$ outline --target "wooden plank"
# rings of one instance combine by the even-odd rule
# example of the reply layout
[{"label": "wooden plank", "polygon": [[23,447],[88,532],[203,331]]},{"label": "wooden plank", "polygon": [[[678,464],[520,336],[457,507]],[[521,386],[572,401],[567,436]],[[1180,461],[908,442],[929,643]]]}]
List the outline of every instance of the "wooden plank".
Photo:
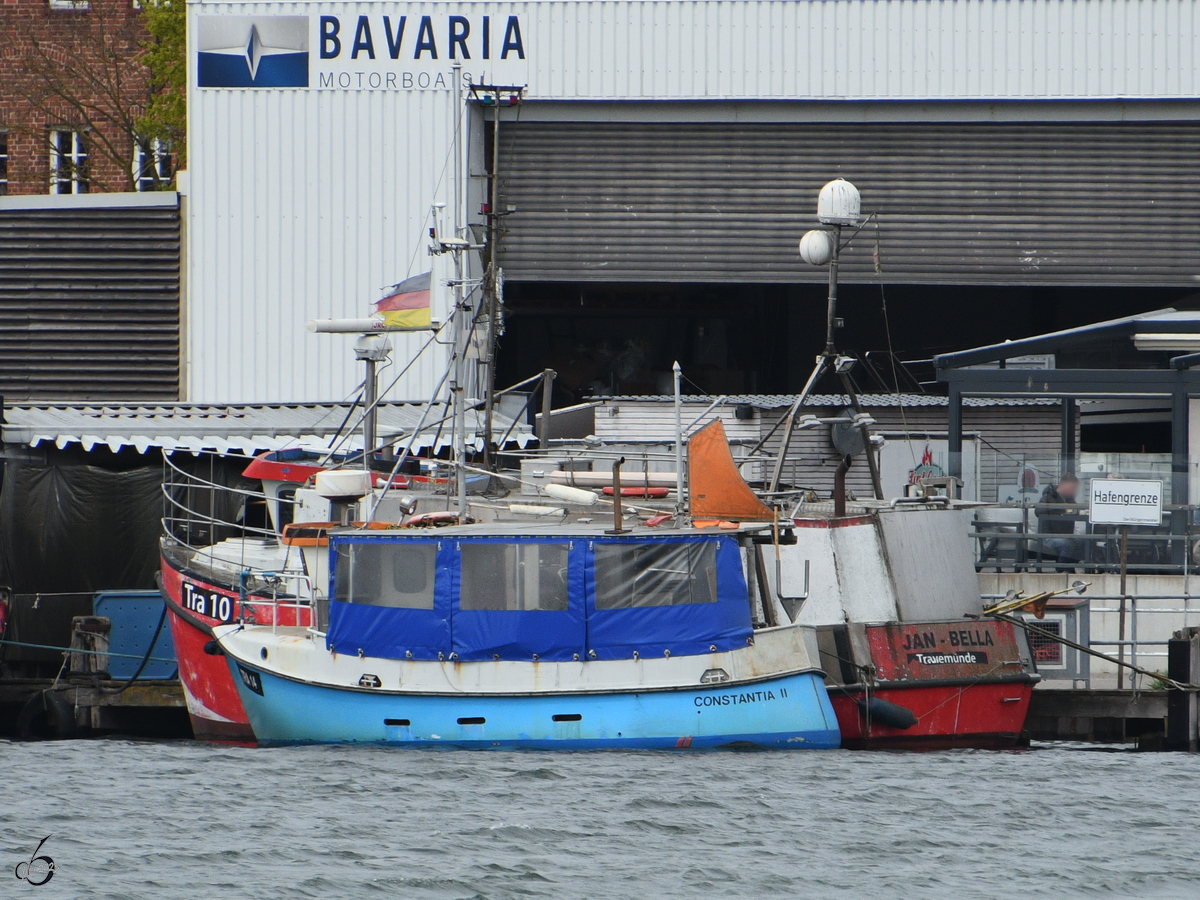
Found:
[{"label": "wooden plank", "polygon": [[[122,693],[112,693],[99,688],[116,689],[122,687],[123,682],[113,681],[100,682],[98,686],[91,684],[67,684],[61,695],[67,702],[82,707],[169,708],[184,707],[186,703],[180,682],[176,680],[164,681],[147,681],[136,682]],[[53,683],[51,679],[0,679],[0,703],[23,704],[32,696],[51,687]]]}]

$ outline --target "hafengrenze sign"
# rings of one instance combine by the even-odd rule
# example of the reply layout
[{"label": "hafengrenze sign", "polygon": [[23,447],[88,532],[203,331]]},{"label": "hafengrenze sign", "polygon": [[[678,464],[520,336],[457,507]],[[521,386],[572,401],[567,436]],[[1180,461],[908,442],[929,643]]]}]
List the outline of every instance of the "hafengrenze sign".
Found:
[{"label": "hafengrenze sign", "polygon": [[1120,525],[1160,525],[1162,521],[1163,495],[1163,481],[1132,481],[1095,478],[1090,482],[1090,500],[1089,521],[1093,524]]}]

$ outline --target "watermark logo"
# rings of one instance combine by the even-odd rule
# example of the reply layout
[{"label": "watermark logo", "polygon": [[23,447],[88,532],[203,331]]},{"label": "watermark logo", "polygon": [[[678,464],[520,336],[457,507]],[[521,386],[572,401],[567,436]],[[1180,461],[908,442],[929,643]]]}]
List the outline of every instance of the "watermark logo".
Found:
[{"label": "watermark logo", "polygon": [[39,842],[29,860],[18,863],[15,868],[16,879],[23,880],[32,885],[39,886],[48,883],[52,878],[56,869],[56,865],[53,859],[47,855],[38,855],[42,847],[52,835],[48,835]]}]

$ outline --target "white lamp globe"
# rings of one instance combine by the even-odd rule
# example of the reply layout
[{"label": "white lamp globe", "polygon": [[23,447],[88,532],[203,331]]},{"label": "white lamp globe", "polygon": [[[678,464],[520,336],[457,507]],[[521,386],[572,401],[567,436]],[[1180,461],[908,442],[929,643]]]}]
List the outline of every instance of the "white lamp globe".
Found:
[{"label": "white lamp globe", "polygon": [[833,252],[833,237],[829,232],[822,230],[811,230],[804,234],[799,243],[800,255],[805,262],[815,266],[826,266],[832,258]]}]

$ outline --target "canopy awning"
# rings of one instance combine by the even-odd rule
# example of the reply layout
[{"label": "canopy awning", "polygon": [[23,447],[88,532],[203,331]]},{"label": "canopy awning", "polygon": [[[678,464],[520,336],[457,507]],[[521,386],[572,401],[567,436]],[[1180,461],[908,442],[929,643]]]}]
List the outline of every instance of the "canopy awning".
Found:
[{"label": "canopy awning", "polygon": [[[178,403],[140,405],[23,404],[5,407],[0,433],[6,445],[55,446],[61,449],[76,443],[88,451],[103,445],[115,452],[129,446],[143,453],[153,448],[169,452],[205,452],[253,454],[293,447],[322,452],[334,446],[343,451],[362,451],[361,409],[348,403],[218,405]],[[379,406],[378,431],[381,441],[393,437],[405,443],[421,420],[426,403],[386,403]],[[453,441],[449,409],[441,402],[429,410],[413,451],[439,451]],[[523,448],[535,439],[531,427],[495,412],[492,425],[492,440]],[[466,444],[477,451],[483,448],[484,411],[468,410],[466,418]]]}]

